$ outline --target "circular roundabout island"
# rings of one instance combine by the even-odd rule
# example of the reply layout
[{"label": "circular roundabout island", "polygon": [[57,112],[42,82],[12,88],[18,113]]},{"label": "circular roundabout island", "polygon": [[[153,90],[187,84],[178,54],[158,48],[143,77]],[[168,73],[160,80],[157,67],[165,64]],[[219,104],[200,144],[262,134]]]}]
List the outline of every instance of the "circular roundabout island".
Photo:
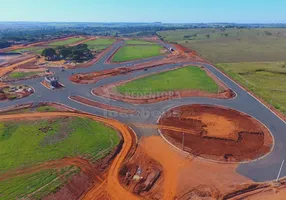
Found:
[{"label": "circular roundabout island", "polygon": [[273,144],[273,139],[270,132],[262,123],[250,116],[235,110],[217,106],[193,104],[194,105],[186,105],[173,108],[162,115],[158,122],[160,132],[163,137],[176,147],[199,157],[215,161],[226,162],[245,162],[254,160],[262,157],[270,152]]}]

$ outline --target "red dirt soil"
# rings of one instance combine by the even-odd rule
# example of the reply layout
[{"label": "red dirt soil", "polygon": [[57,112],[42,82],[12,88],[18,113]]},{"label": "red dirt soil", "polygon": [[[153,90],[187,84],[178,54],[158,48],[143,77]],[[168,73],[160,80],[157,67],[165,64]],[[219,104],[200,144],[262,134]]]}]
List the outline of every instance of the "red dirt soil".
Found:
[{"label": "red dirt soil", "polygon": [[[184,150],[198,156],[212,160],[238,162],[252,160],[261,157],[270,151],[273,141],[272,137],[268,129],[259,122],[249,116],[234,110],[225,108],[205,105],[192,105],[173,108],[164,114],[159,121],[159,125],[174,126],[193,130],[194,134],[186,133],[184,137]],[[176,146],[182,149],[183,134],[170,130],[162,129],[161,131],[163,136]]]},{"label": "red dirt soil", "polygon": [[0,70],[0,77],[2,77],[8,73],[21,66],[22,65],[24,65],[28,63],[32,62],[37,58],[33,56],[34,57],[30,57],[23,59],[25,60],[21,60],[21,61],[10,65],[5,67],[1,67]]},{"label": "red dirt soil", "polygon": [[[92,91],[93,94],[120,101],[136,104],[143,104],[154,103],[167,100],[180,98],[185,97],[201,97],[216,98],[227,99],[235,97],[235,93],[224,85],[219,79],[204,68],[201,67],[216,83],[220,88],[221,92],[217,93],[218,94],[195,90],[182,90],[172,91],[172,93],[168,92],[163,92],[158,94],[146,96],[131,96],[133,95],[128,96],[120,93],[116,91],[116,87],[125,84],[134,80],[152,75],[150,74],[141,76],[131,79],[101,86],[94,89]],[[185,66],[181,66],[173,69],[163,70],[159,72],[153,73],[156,74],[177,69]]]},{"label": "red dirt soil", "polygon": [[[163,194],[162,188],[160,186],[163,182],[162,166],[157,162],[148,156],[144,151],[140,145],[136,151],[133,157],[123,164],[121,169],[119,173],[119,179],[122,185],[129,191],[133,193],[146,199],[162,199]],[[137,175],[138,179],[136,180],[132,177],[136,177]]]},{"label": "red dirt soil", "polygon": [[88,106],[100,108],[106,110],[112,111],[120,113],[132,114],[136,114],[138,112],[135,110],[127,109],[118,107],[105,104],[88,99],[80,96],[70,96],[69,98],[72,100],[76,101],[76,102],[88,105]]},{"label": "red dirt soil", "polygon": [[189,154],[189,155],[175,149],[159,136],[152,136],[150,137],[145,137],[141,139],[139,145],[143,148],[145,153],[153,159],[160,163],[163,168],[164,181],[157,187],[161,187],[163,191],[163,196],[161,199],[167,200],[174,199],[182,200],[191,199],[203,200],[218,199],[224,194],[230,193],[239,189],[246,184],[253,184],[250,180],[240,175],[236,171],[236,167],[239,165],[230,163],[229,164],[213,162],[197,158]]},{"label": "red dirt soil", "polygon": [[113,69],[103,70],[99,72],[86,73],[80,74],[75,74],[73,75],[69,78],[72,82],[80,84],[88,84],[95,83],[102,79],[109,77],[114,76],[125,74],[135,71],[140,70],[157,67],[166,64],[165,61],[161,60],[163,61],[153,62],[143,63],[135,65],[132,67],[122,67]]}]

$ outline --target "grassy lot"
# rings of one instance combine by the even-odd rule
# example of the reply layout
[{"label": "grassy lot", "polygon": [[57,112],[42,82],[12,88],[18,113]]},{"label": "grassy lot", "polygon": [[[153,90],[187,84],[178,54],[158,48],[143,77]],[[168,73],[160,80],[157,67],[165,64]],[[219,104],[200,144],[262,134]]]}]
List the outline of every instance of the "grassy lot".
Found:
[{"label": "grassy lot", "polygon": [[[201,55],[214,63],[250,62],[286,61],[286,54],[284,53],[286,49],[286,29],[232,29],[193,29],[157,32],[164,40],[179,43],[188,48],[196,50]],[[209,39],[207,36],[209,33]]]},{"label": "grassy lot", "polygon": [[126,40],[125,43],[129,45],[136,44],[136,45],[139,44],[139,45],[142,44],[154,44],[154,43],[146,41],[140,40]]},{"label": "grassy lot", "polygon": [[62,40],[55,42],[48,43],[47,45],[54,46],[63,46],[73,44],[81,41],[85,39],[84,37],[81,37],[77,38],[73,38]]},{"label": "grassy lot", "polygon": [[50,106],[39,106],[41,107],[37,107],[36,110],[38,112],[49,112],[56,111],[58,110],[54,107]]},{"label": "grassy lot", "polygon": [[98,39],[88,41],[83,44],[87,44],[89,49],[93,51],[99,51],[103,50],[107,48],[116,41],[115,40],[115,39],[98,38]]},{"label": "grassy lot", "polygon": [[198,90],[210,92],[215,93],[217,92],[219,88],[212,78],[207,75],[205,71],[197,67],[188,66],[183,68],[152,75],[132,81],[116,88],[121,93],[140,92],[141,95],[153,94],[151,93],[155,92],[159,92],[179,90]]},{"label": "grassy lot", "polygon": [[286,115],[286,87],[285,83],[286,77],[286,62],[269,62],[267,63],[263,62],[261,63],[229,63],[219,64],[216,66],[229,75],[235,80],[252,91],[257,95],[272,105]]},{"label": "grassy lot", "polygon": [[9,78],[14,79],[19,79],[24,78],[38,74],[40,72],[13,72],[9,74]]},{"label": "grassy lot", "polygon": [[30,52],[34,54],[41,54],[44,49],[43,47],[28,47],[26,48],[18,49],[11,52],[18,52],[16,53],[26,52],[26,51]]},{"label": "grassy lot", "polygon": [[58,159],[69,156],[85,156],[94,161],[108,154],[112,148],[119,143],[119,138],[115,130],[107,127],[103,124],[90,119],[76,117],[74,118],[68,118],[54,119],[54,121],[46,120],[15,122],[1,122],[0,125],[0,174],[10,170],[32,165],[50,160]]},{"label": "grassy lot", "polygon": [[74,167],[69,167],[59,170],[46,170],[32,174],[17,176],[14,178],[0,182],[0,188],[1,200],[22,199],[26,199],[27,195],[29,195],[29,199],[40,199],[45,196],[58,190],[58,188],[66,183],[70,177],[79,171],[79,169]]},{"label": "grassy lot", "polygon": [[114,56],[112,60],[114,62],[121,62],[134,60],[152,57],[162,55],[163,53],[163,47],[162,47],[158,45],[151,45],[149,46],[124,46],[121,48],[119,50]]}]

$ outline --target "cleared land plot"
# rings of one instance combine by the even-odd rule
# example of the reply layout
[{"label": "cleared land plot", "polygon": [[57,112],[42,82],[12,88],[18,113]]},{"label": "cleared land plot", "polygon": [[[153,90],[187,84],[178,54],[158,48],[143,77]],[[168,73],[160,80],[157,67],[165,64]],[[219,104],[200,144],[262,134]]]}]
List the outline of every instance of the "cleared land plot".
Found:
[{"label": "cleared land plot", "polygon": [[277,109],[281,111],[282,113],[286,114],[286,87],[285,83],[286,77],[286,62],[273,62],[267,63],[237,63],[219,64],[216,66],[241,84],[263,99],[267,102],[271,104]]},{"label": "cleared land plot", "polygon": [[205,58],[214,63],[248,62],[259,62],[282,61],[286,60],[286,54],[284,53],[286,49],[286,29],[271,29],[193,29],[157,32],[163,37],[164,40],[172,42],[176,42],[190,49],[195,50]]},{"label": "cleared land plot", "polygon": [[120,140],[117,133],[114,129],[108,127],[103,124],[90,119],[76,117],[71,118],[62,118],[31,121],[9,122],[0,122],[0,157],[1,161],[0,166],[0,174],[9,170],[13,170],[22,167],[27,167],[39,163],[51,160],[67,157],[84,156],[92,161],[94,161],[105,156],[118,144]]},{"label": "cleared land plot", "polygon": [[66,183],[70,177],[79,171],[79,169],[75,169],[71,167],[67,167],[59,170],[46,170],[39,172],[31,174],[24,175],[18,176],[14,178],[3,181],[0,182],[0,189],[1,199],[3,200],[20,199],[28,196],[29,194],[30,199],[40,199],[50,193],[55,192],[58,188]]},{"label": "cleared land plot", "polygon": [[117,51],[117,53],[113,56],[112,61],[115,62],[122,62],[140,59],[152,57],[157,56],[164,54],[164,49],[162,46],[156,45],[151,45],[149,46],[124,46]]},{"label": "cleared land plot", "polygon": [[63,40],[57,41],[58,42],[53,42],[46,45],[53,46],[63,46],[73,44],[81,41],[85,39],[84,37],[81,37],[77,38],[71,38]]},{"label": "cleared land plot", "polygon": [[147,44],[154,44],[154,43],[146,41],[140,40],[126,40],[125,43],[129,45],[136,44],[134,45],[139,44],[137,45],[144,44],[142,45]]},{"label": "cleared land plot", "polygon": [[103,50],[107,48],[116,41],[115,40],[115,39],[98,38],[98,39],[88,41],[83,44],[87,44],[89,49],[93,51],[98,51]]},{"label": "cleared land plot", "polygon": [[179,90],[198,90],[210,92],[215,93],[218,91],[219,87],[212,78],[207,75],[205,71],[197,67],[190,66],[182,68],[152,75],[132,81],[117,87],[117,89],[119,92],[124,94],[132,92],[140,92],[141,95],[146,95],[151,94],[154,92],[161,92]]}]

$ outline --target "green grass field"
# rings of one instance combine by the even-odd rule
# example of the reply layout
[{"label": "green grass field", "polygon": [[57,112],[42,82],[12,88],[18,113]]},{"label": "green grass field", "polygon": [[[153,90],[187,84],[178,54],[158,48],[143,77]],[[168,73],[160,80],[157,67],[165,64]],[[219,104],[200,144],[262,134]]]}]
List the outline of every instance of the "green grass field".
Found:
[{"label": "green grass field", "polygon": [[272,105],[286,115],[286,87],[285,83],[286,77],[286,62],[271,62],[265,63],[261,63],[230,63],[218,64],[217,67],[219,68],[230,76],[235,80],[241,84]]},{"label": "green grass field", "polygon": [[117,53],[113,56],[112,61],[115,62],[122,62],[140,59],[152,57],[157,56],[164,54],[163,52],[164,48],[158,45],[149,45],[147,46],[124,46],[117,51]]},{"label": "green grass field", "polygon": [[217,93],[219,88],[212,78],[207,75],[205,71],[197,67],[188,66],[186,67],[148,76],[143,78],[138,79],[117,87],[117,91],[123,94],[134,92],[140,92],[140,94],[145,95],[151,94],[155,92],[161,92],[179,90],[199,90],[213,93]]},{"label": "green grass field", "polygon": [[52,169],[26,175],[17,176],[11,179],[0,182],[0,188],[1,200],[22,199],[27,199],[27,195],[29,195],[29,199],[41,199],[45,196],[51,193],[56,192],[58,188],[66,183],[71,176],[79,172],[79,169],[75,167],[69,167],[59,170],[52,170]]},{"label": "green grass field", "polygon": [[18,49],[11,52],[18,52],[16,53],[27,52],[25,51],[30,52],[34,54],[41,54],[44,49],[43,47],[28,47],[26,48]]},{"label": "green grass field", "polygon": [[98,39],[88,41],[83,44],[87,44],[89,49],[93,51],[99,51],[103,50],[107,48],[115,42],[115,39],[98,38]]},{"label": "green grass field", "polygon": [[103,124],[90,119],[78,118],[71,118],[55,119],[53,123],[48,120],[30,121],[14,122],[1,122],[0,125],[0,174],[9,170],[13,170],[21,167],[25,167],[51,160],[60,159],[64,157],[84,156],[94,161],[108,154],[119,142],[119,138],[116,131],[114,129],[107,127]]},{"label": "green grass field", "polygon": [[[286,61],[286,56],[285,52],[286,44],[286,29],[239,29],[233,28],[231,29],[195,29],[163,31],[157,33],[164,39],[164,40],[181,44],[187,48],[195,50],[205,58],[214,63],[250,62],[255,62]],[[209,33],[209,38],[206,37]]]},{"label": "green grass field", "polygon": [[63,46],[73,44],[81,41],[85,39],[84,37],[80,37],[78,38],[71,38],[63,40],[62,40],[55,42],[48,43],[47,45],[52,46]]},{"label": "green grass field", "polygon": [[13,72],[9,74],[9,78],[14,79],[19,79],[24,78],[38,74],[40,72]]},{"label": "green grass field", "polygon": [[154,44],[154,43],[146,41],[140,40],[126,40],[125,43],[129,45],[135,44],[136,45],[137,45],[144,44],[142,45],[147,44]]}]

